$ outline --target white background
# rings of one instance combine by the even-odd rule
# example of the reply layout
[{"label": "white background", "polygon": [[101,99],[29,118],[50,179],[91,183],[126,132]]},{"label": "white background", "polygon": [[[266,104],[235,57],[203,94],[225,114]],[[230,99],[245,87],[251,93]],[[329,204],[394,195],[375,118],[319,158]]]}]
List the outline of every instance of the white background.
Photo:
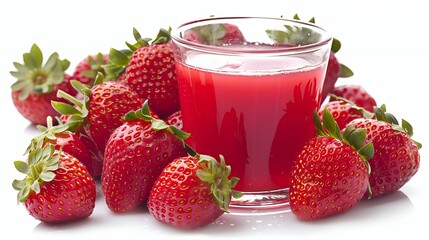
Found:
[{"label": "white background", "polygon": [[[228,238],[247,239],[259,238],[286,239],[326,238],[341,239],[347,236],[362,238],[383,237],[384,239],[406,237],[418,239],[426,234],[429,195],[427,186],[429,170],[427,163],[429,136],[424,114],[428,102],[426,86],[428,79],[427,71],[429,52],[427,23],[425,1],[417,0],[397,1],[367,0],[355,1],[292,1],[288,0],[240,1],[225,0],[207,1],[133,1],[129,0],[115,1],[93,1],[89,0],[61,1],[48,0],[34,1],[14,0],[0,2],[0,80],[1,116],[0,203],[1,235],[21,239],[27,238],[44,239],[88,239],[92,237],[151,239],[165,238],[173,235],[178,239],[201,239]],[[8,72],[14,70],[13,61],[22,62],[22,54],[28,51],[33,43],[37,43],[46,57],[56,50],[61,57],[71,60],[70,74],[74,66],[87,55],[99,52],[108,52],[110,48],[124,48],[126,40],[133,42],[132,28],[136,27],[145,36],[155,36],[159,28],[173,27],[185,21],[210,16],[246,16],[292,17],[297,12],[304,21],[314,17],[317,23],[342,41],[342,48],[337,58],[354,70],[355,75],[348,79],[340,79],[339,84],[358,83],[364,86],[376,99],[379,104],[386,103],[389,111],[413,124],[415,131],[415,139],[423,143],[421,153],[421,168],[414,178],[398,192],[382,198],[361,202],[347,213],[318,221],[304,222],[297,220],[290,210],[261,216],[224,215],[212,224],[196,230],[182,231],[158,223],[144,208],[128,214],[118,215],[109,212],[100,192],[93,215],[86,220],[69,224],[55,225],[43,224],[29,216],[23,205],[16,205],[16,193],[11,186],[12,179],[23,177],[13,168],[13,160],[21,159],[25,148],[36,131],[14,108],[10,96],[10,85],[15,81]]]}]

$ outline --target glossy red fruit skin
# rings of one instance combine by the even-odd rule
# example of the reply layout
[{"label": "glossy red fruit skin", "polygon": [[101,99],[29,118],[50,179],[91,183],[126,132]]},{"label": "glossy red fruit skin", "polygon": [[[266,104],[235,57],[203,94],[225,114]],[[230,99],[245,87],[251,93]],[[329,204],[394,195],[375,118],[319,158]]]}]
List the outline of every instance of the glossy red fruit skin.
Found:
[{"label": "glossy red fruit skin", "polygon": [[176,128],[181,129],[183,128],[183,123],[181,111],[179,110],[169,116],[165,119],[165,122],[169,125],[175,126]]},{"label": "glossy red fruit skin", "polygon": [[369,180],[372,192],[372,197],[376,197],[388,194],[397,191],[407,183],[418,171],[420,164],[420,157],[417,146],[408,135],[402,132],[394,130],[391,125],[385,122],[372,119],[357,119],[349,123],[357,128],[366,128],[367,136],[366,142],[372,141],[374,148],[374,156],[368,161],[371,168],[371,172]]},{"label": "glossy red fruit skin", "polygon": [[104,153],[106,144],[112,132],[124,122],[124,115],[132,110],[137,110],[141,108],[144,101],[131,88],[119,83],[111,81],[107,81],[96,85],[91,88],[91,95],[89,101],[88,114],[85,126],[84,124],[85,133],[93,139],[101,153]]},{"label": "glossy red fruit skin", "polygon": [[326,97],[327,97],[329,93],[331,93],[334,88],[337,81],[341,74],[341,65],[337,58],[336,59],[335,53],[331,51],[330,56],[328,62],[327,69],[324,82],[322,89],[322,103]]},{"label": "glossy red fruit skin", "polygon": [[167,166],[157,179],[151,191],[148,202],[148,211],[159,221],[168,224],[177,228],[186,229],[195,228],[209,224],[223,214],[219,207],[214,201],[213,195],[210,192],[210,188],[208,184],[201,181],[196,174],[199,167],[197,164],[198,159],[191,157],[183,157],[175,160]]},{"label": "glossy red fruit skin", "polygon": [[[374,112],[374,107],[378,106],[375,100],[361,85],[350,84],[346,85],[337,86],[332,90],[332,94],[346,99],[354,103],[358,106],[363,108],[367,110],[367,111]],[[335,101],[332,98],[331,101]]]},{"label": "glossy red fruit skin", "polygon": [[[89,153],[89,155],[91,159],[90,164],[87,164],[92,166],[92,168],[88,168],[89,171],[91,175],[95,178],[97,178],[101,176],[102,169],[103,165],[104,155],[103,157],[104,151],[102,154],[98,148],[95,142],[83,129],[83,127],[79,127],[81,128],[76,129],[74,133],[81,143],[85,146]],[[65,124],[69,120],[71,116],[69,115],[61,115],[60,118],[62,123]]]},{"label": "glossy red fruit skin", "polygon": [[24,204],[31,216],[43,222],[50,223],[57,223],[70,221],[89,217],[93,212],[95,206],[96,194],[96,187],[94,181],[86,169],[86,167],[75,158],[67,153],[61,152],[60,168],[55,171],[56,177],[50,182],[46,182],[41,185],[40,193],[31,192]]},{"label": "glossy red fruit skin", "polygon": [[141,98],[149,100],[149,105],[152,111],[162,118],[165,118],[179,109],[179,104],[178,85],[176,77],[176,72],[174,60],[173,49],[171,42],[164,44],[153,44],[149,46],[145,46],[138,49],[133,53],[124,73],[125,74],[123,82],[137,93]]},{"label": "glossy red fruit skin", "polygon": [[334,101],[328,102],[320,108],[318,112],[321,119],[322,114],[325,108],[327,108],[332,114],[340,129],[342,129],[351,121],[358,118],[362,118],[363,117],[363,113],[355,108],[354,108],[352,104],[343,101],[339,101],[338,100]]},{"label": "glossy red fruit skin", "polygon": [[15,107],[21,115],[35,125],[42,125],[46,126],[47,123],[46,120],[48,116],[52,116],[53,118],[61,115],[51,106],[51,101],[66,102],[64,99],[57,97],[57,91],[60,89],[72,95],[74,95],[76,92],[71,86],[69,82],[71,77],[70,75],[65,74],[64,81],[60,84],[55,86],[53,90],[50,92],[42,94],[36,94],[35,92],[31,92],[29,96],[24,100],[19,100],[19,95],[22,91],[12,91],[11,94],[12,100]]},{"label": "glossy red fruit skin", "polygon": [[156,131],[152,129],[151,124],[140,119],[125,122],[113,132],[107,144],[102,174],[102,189],[106,199],[106,203],[110,210],[114,212],[126,212],[146,202],[153,184],[160,173],[163,171],[164,167],[175,159],[187,155],[186,151],[182,144],[171,134],[165,130]]},{"label": "glossy red fruit skin", "polygon": [[47,141],[49,143],[53,144],[56,150],[61,150],[68,153],[80,161],[87,169],[91,176],[95,177],[95,173],[93,167],[93,163],[92,158],[90,152],[84,143],[79,139],[77,135],[71,132],[66,131],[55,135],[56,139]]},{"label": "glossy red fruit skin", "polygon": [[357,204],[362,198],[367,190],[369,174],[365,164],[356,150],[342,142],[330,137],[323,136],[310,139],[299,154],[295,168],[292,173],[292,177],[290,191],[290,206],[293,213],[301,220],[313,220],[341,213],[348,210]]}]

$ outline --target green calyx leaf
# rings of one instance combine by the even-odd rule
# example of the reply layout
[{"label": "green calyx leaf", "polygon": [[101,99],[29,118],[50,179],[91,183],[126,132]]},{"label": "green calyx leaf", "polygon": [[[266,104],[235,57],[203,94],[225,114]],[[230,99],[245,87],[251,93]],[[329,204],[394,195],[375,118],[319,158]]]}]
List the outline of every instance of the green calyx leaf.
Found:
[{"label": "green calyx leaf", "polygon": [[95,78],[99,72],[103,73],[105,76],[106,74],[104,67],[106,63],[104,55],[101,53],[97,53],[97,54],[93,56],[89,55],[87,58],[88,64],[89,62],[90,69],[83,72],[82,74],[87,77],[92,79],[96,79]]},{"label": "green calyx leaf", "polygon": [[[396,117],[392,114],[388,112],[387,112],[385,103],[384,105],[383,103],[380,107],[375,107],[374,110],[375,116],[377,120],[386,122],[387,123],[391,124],[392,128],[396,130],[396,131],[400,131],[406,133],[410,138],[413,136],[414,132],[412,125],[407,121],[403,118],[400,125],[399,122]],[[412,141],[417,145],[418,149],[422,149],[422,144],[412,139]]]},{"label": "green calyx leaf", "polygon": [[[74,89],[83,95],[83,99],[80,100],[69,94],[61,90],[58,89],[57,96],[64,99],[68,101],[69,103],[60,102],[56,101],[51,101],[51,105],[59,114],[70,116],[69,120],[64,124],[68,125],[68,131],[74,132],[83,124],[88,114],[88,106],[91,94],[91,87],[80,82],[76,80],[71,80],[70,82]],[[94,80],[93,86],[104,82],[104,75],[100,72],[98,72]]]},{"label": "green calyx leaf", "polygon": [[62,124],[59,120],[57,125],[53,126],[53,121],[51,116],[47,116],[47,126],[38,125],[37,128],[39,129],[40,133],[34,137],[31,141],[24,154],[28,154],[31,150],[33,150],[37,148],[42,148],[45,142],[52,140],[56,140],[58,134],[63,133],[68,130],[69,126],[70,125],[64,124]]},{"label": "green calyx leaf", "polygon": [[241,192],[233,190],[239,180],[239,179],[235,177],[229,178],[231,171],[231,167],[225,164],[225,158],[221,155],[219,156],[220,162],[215,159],[211,156],[201,155],[198,163],[201,168],[197,171],[197,175],[201,181],[208,183],[210,186],[210,190],[213,196],[215,201],[219,206],[221,210],[225,212],[230,212],[228,210],[231,198],[231,196],[235,198],[239,198],[243,195]]},{"label": "green calyx leaf", "polygon": [[27,162],[21,161],[15,161],[14,164],[16,169],[21,173],[26,175],[24,179],[20,180],[14,180],[12,183],[13,188],[19,192],[17,197],[18,203],[22,203],[26,201],[31,192],[34,191],[37,195],[40,191],[40,188],[43,183],[52,181],[55,177],[55,171],[59,168],[60,152],[55,150],[54,146],[50,144],[46,144],[43,148],[34,148],[29,151],[28,155]]},{"label": "green calyx leaf", "polygon": [[186,147],[185,144],[184,140],[188,138],[190,134],[183,131],[175,127],[176,126],[169,125],[164,121],[155,117],[152,116],[149,107],[148,100],[145,100],[142,106],[142,108],[136,111],[131,111],[125,114],[125,120],[132,121],[137,119],[141,119],[147,122],[151,123],[151,127],[156,131],[165,130],[169,132],[174,136]]},{"label": "green calyx leaf", "polygon": [[354,74],[352,70],[350,68],[343,64],[340,64],[341,70],[340,77],[343,78],[347,78],[353,76]]},{"label": "green calyx leaf", "polygon": [[39,47],[34,43],[29,52],[23,54],[23,64],[15,62],[13,64],[17,70],[9,73],[18,80],[11,86],[13,91],[20,91],[19,99],[22,100],[26,99],[32,92],[36,94],[43,94],[51,92],[55,86],[63,82],[65,72],[71,63],[67,60],[60,60],[58,53],[52,53],[44,65],[43,62],[43,54]]},{"label": "green calyx leaf", "polygon": [[349,145],[355,149],[361,155],[363,159],[367,160],[373,157],[374,151],[372,143],[365,144],[366,134],[365,129],[357,129],[353,126],[349,126],[342,132],[328,108],[325,108],[322,114],[322,121],[321,121],[316,108],[313,113],[313,118],[317,131],[317,136],[329,136],[333,138],[337,139]]}]

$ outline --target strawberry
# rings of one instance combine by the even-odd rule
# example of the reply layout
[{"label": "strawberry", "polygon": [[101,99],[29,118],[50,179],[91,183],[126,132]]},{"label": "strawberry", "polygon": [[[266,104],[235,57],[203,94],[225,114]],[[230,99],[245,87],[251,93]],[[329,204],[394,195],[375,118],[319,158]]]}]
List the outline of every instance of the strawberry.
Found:
[{"label": "strawberry", "polygon": [[15,166],[19,172],[27,176],[22,180],[13,180],[13,187],[19,191],[18,196],[18,202],[23,203],[31,216],[40,221],[50,223],[56,223],[70,221],[89,217],[95,208],[96,190],[95,183],[85,167],[81,162],[71,155],[65,152],[55,150],[54,146],[50,144],[46,144],[43,148],[37,148],[33,149],[29,152],[27,162],[21,161],[15,161]]},{"label": "strawberry", "polygon": [[369,171],[367,159],[371,158],[374,150],[371,143],[364,144],[365,136],[365,131],[361,129],[356,129],[352,127],[347,128],[342,135],[339,128],[328,109],[323,112],[323,126],[316,111],[315,110],[313,116],[318,132],[318,136],[310,139],[301,150],[297,158],[295,168],[292,173],[292,177],[290,191],[290,206],[293,214],[302,220],[312,220],[342,213],[350,209],[358,203],[364,195],[368,187]]},{"label": "strawberry", "polygon": [[43,55],[39,47],[35,43],[31,48],[30,52],[23,54],[23,58],[24,64],[13,62],[17,70],[9,73],[18,80],[11,86],[12,90],[12,96],[13,104],[21,115],[35,125],[46,125],[46,120],[48,116],[60,116],[51,106],[51,100],[63,101],[56,96],[58,90],[62,90],[71,94],[75,93],[74,89],[69,85],[70,75],[65,73],[70,64],[69,60],[61,60],[57,53],[52,53],[44,65],[43,62]]},{"label": "strawberry", "polygon": [[104,70],[103,66],[108,63],[109,59],[109,54],[105,54],[99,53],[98,54],[89,56],[80,61],[76,66],[72,75],[72,78],[79,81],[83,83],[83,84],[92,85],[98,72],[102,72],[104,76],[106,74]]},{"label": "strawberry", "polygon": [[376,197],[397,191],[409,181],[418,171],[420,164],[420,158],[419,149],[422,147],[420,143],[416,142],[411,139],[413,132],[412,126],[407,121],[403,120],[401,127],[393,115],[386,113],[385,105],[379,108],[375,108],[377,119],[367,119],[361,118],[351,121],[348,125],[357,128],[365,129],[367,134],[366,142],[372,142],[374,149],[374,156],[369,162],[371,168],[371,172],[369,180],[372,192],[366,193],[370,197]]},{"label": "strawberry", "polygon": [[149,103],[152,111],[163,119],[179,109],[179,105],[178,86],[176,76],[176,72],[170,34],[170,30],[160,29],[157,37],[153,40],[146,38],[142,38],[138,31],[134,28],[133,33],[137,42],[133,45],[128,43],[129,50],[118,51],[112,48],[110,52],[110,62],[106,68],[107,72],[117,78],[121,75],[121,81],[127,86],[134,90],[141,98],[150,100]]},{"label": "strawberry", "polygon": [[[346,85],[342,85],[334,87],[331,92],[334,95],[348,100],[354,103],[358,106],[363,108],[370,112],[374,112],[374,107],[378,106],[375,100],[361,85],[352,84],[348,84]],[[334,97],[330,99],[330,101],[334,101],[337,99]]]},{"label": "strawberry", "polygon": [[340,129],[342,129],[351,121],[355,119],[364,117],[365,111],[358,107],[354,104],[350,102],[344,101],[341,99],[339,100],[331,101],[322,106],[318,112],[320,118],[322,118],[323,113],[325,109],[328,109],[331,113],[332,114],[334,119],[337,123],[338,124]]},{"label": "strawberry", "polygon": [[238,178],[233,177],[228,179],[231,170],[229,166],[225,165],[224,159],[220,155],[220,162],[213,158],[208,156],[197,156],[188,156],[178,158],[166,166],[154,184],[149,196],[148,205],[149,212],[159,221],[178,228],[185,229],[196,228],[211,223],[225,212],[228,212],[228,207],[231,199],[231,195],[237,199],[242,194],[231,189],[238,183]]},{"label": "strawberry", "polygon": [[106,199],[106,204],[111,211],[120,213],[129,211],[146,202],[153,184],[166,165],[175,159],[187,155],[183,140],[189,135],[172,126],[167,125],[164,121],[151,116],[147,100],[140,111],[132,111],[126,114],[124,123],[113,132],[107,144],[101,182],[102,189]]},{"label": "strawberry", "polygon": [[77,91],[84,95],[84,99],[80,101],[65,93],[59,90],[59,95],[64,98],[75,104],[75,106],[59,102],[52,102],[55,109],[63,115],[72,115],[68,124],[74,124],[73,129],[82,128],[85,134],[93,140],[96,144],[99,152],[104,153],[107,142],[112,132],[124,122],[123,116],[129,111],[141,108],[143,101],[132,89],[120,83],[112,81],[105,81],[103,76],[100,72],[96,78],[94,85],[90,87],[74,80],[71,82]]},{"label": "strawberry", "polygon": [[76,134],[68,130],[69,126],[61,123],[61,120],[58,120],[59,124],[53,127],[52,118],[48,116],[47,121],[47,126],[38,125],[37,128],[39,129],[40,133],[33,138],[25,153],[29,153],[33,149],[40,148],[46,144],[52,144],[56,150],[61,150],[73,156],[79,160],[87,169],[91,176],[94,176],[93,164],[90,152],[84,143],[80,140]]},{"label": "strawberry", "polygon": [[68,126],[67,130],[73,133],[86,148],[88,150],[91,160],[89,165],[93,167],[87,167],[89,171],[94,178],[101,176],[102,168],[104,157],[102,152],[100,152],[94,140],[86,133],[81,125],[79,125],[80,119],[75,122],[75,118],[71,119],[72,115],[61,115],[59,122]]}]

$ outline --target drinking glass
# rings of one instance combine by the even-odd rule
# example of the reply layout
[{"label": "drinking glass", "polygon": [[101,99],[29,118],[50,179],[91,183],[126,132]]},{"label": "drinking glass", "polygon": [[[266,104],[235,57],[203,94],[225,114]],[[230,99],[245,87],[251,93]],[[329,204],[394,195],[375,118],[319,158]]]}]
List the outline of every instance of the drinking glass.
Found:
[{"label": "drinking glass", "polygon": [[315,135],[315,128],[312,118],[312,113],[320,104],[322,87],[329,57],[332,38],[324,29],[309,23],[279,18],[251,17],[223,17],[202,19],[185,23],[172,30],[172,34],[183,125],[183,129],[192,135],[186,142],[199,153],[218,157],[221,153],[232,170],[231,175],[241,178],[235,189],[244,193],[242,198],[232,199],[231,207],[275,207],[287,205],[291,174],[297,154],[307,140]]}]

